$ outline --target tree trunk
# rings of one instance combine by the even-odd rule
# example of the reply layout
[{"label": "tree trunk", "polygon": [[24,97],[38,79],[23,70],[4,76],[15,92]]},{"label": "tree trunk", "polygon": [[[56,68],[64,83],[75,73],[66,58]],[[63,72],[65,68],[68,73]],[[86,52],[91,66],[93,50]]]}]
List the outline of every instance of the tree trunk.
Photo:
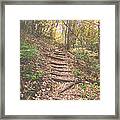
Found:
[{"label": "tree trunk", "polygon": [[71,21],[67,20],[68,29],[67,27],[68,30],[67,35],[67,50],[71,49],[70,48],[70,28],[69,30],[70,26],[70,22]]}]

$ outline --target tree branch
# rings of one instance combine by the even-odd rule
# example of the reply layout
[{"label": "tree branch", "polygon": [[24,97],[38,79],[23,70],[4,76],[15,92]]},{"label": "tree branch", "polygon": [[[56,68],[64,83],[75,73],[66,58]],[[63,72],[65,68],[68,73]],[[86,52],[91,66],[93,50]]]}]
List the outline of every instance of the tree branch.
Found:
[{"label": "tree branch", "polygon": [[85,83],[86,81],[93,84],[96,83],[99,85],[100,85],[100,82],[98,81],[88,80],[82,81],[84,80],[79,80],[77,81],[73,83],[72,83],[63,90],[59,92],[59,94],[69,89],[73,86],[80,83]]}]

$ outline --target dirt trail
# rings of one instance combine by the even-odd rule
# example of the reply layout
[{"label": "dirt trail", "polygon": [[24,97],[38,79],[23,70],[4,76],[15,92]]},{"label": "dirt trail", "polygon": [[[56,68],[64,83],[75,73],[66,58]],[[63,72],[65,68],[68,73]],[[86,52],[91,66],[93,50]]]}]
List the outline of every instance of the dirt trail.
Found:
[{"label": "dirt trail", "polygon": [[[55,46],[48,43],[42,38],[35,38],[35,37],[30,35],[24,34],[25,35],[21,35],[23,40],[24,38],[28,43],[33,44],[36,46],[39,52],[35,61],[30,63],[30,65],[34,65],[36,70],[42,69],[45,73],[44,77],[39,79],[39,80],[34,81],[28,80],[30,81],[26,81],[23,79],[21,79],[21,93],[22,99],[28,99],[47,100],[73,100],[87,99],[85,95],[86,91],[83,89],[79,83],[83,83],[87,82],[90,83],[94,83],[94,81],[90,80],[86,80],[82,81],[77,79],[74,75],[73,72],[75,69],[75,61],[74,56],[63,48],[55,47]],[[23,66],[24,68],[24,63]]]},{"label": "dirt trail", "polygon": [[74,76],[73,72],[74,68],[74,62],[73,58],[70,58],[70,56],[67,51],[63,50],[64,49],[60,49],[56,47],[50,52],[49,52],[47,64],[48,67],[49,65],[49,67],[48,71],[45,72],[50,74],[47,74],[47,78],[50,78],[47,80],[51,81],[51,91],[49,91],[48,96],[52,98],[50,99],[67,99],[71,98],[70,96],[69,98],[67,97],[71,94],[69,92],[64,94],[64,92],[62,93],[60,92],[65,90],[69,85],[74,83],[76,79]]}]

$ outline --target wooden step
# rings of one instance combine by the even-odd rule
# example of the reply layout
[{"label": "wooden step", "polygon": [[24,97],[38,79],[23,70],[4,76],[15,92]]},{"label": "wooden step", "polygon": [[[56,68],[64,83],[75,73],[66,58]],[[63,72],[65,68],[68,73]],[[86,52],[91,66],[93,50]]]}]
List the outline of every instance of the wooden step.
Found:
[{"label": "wooden step", "polygon": [[55,75],[51,76],[57,79],[63,79],[70,80],[74,80],[74,77],[61,76],[53,76]]},{"label": "wooden step", "polygon": [[68,58],[67,55],[60,55],[52,53],[51,56],[53,56],[61,58]]},{"label": "wooden step", "polygon": [[49,63],[56,65],[63,65],[63,66],[68,64],[64,62],[60,62],[52,61]]},{"label": "wooden step", "polygon": [[66,61],[68,59],[64,57],[53,56],[55,55],[51,56],[48,56],[51,58],[63,61]]},{"label": "wooden step", "polygon": [[64,79],[54,78],[50,78],[53,80],[59,82],[75,82],[75,80],[73,78],[72,80]]},{"label": "wooden step", "polygon": [[65,56],[66,54],[62,52],[54,52],[55,55]]},{"label": "wooden step", "polygon": [[56,68],[61,69],[67,68],[67,66],[63,66],[57,65],[51,65],[52,68]]},{"label": "wooden step", "polygon": [[53,51],[58,52],[64,52],[62,51],[57,48]]},{"label": "wooden step", "polygon": [[50,70],[54,71],[63,72],[73,72],[71,70],[65,69],[61,69],[53,68]]},{"label": "wooden step", "polygon": [[61,72],[63,73],[59,72],[52,72],[51,75],[62,76],[71,77],[72,76],[73,78],[73,75],[67,72]]}]

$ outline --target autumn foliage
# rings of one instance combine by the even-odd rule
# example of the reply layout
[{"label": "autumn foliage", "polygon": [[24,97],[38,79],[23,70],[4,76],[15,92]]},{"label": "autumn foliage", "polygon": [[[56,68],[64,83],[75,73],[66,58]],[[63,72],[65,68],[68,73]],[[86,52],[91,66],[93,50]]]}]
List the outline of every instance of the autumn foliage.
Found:
[{"label": "autumn foliage", "polygon": [[99,50],[100,44],[100,20],[21,20],[20,23],[20,99],[25,100],[100,100],[100,48]]}]

